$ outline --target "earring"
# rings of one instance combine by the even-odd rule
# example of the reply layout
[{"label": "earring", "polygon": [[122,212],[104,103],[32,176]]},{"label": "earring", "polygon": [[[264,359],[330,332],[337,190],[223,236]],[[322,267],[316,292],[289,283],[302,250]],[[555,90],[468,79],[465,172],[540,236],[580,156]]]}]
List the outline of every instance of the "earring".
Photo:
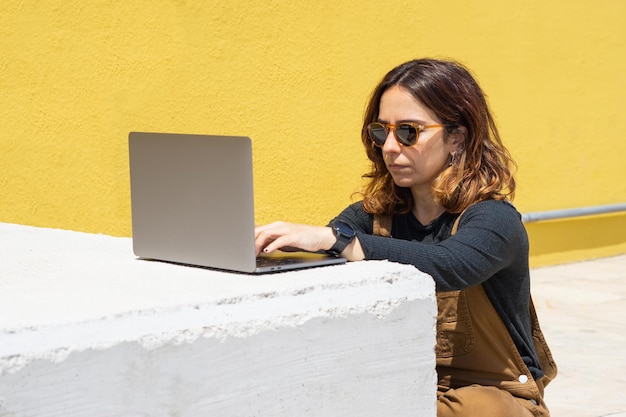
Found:
[{"label": "earring", "polygon": [[450,158],[449,166],[452,166],[456,159],[456,152],[453,152],[451,155],[451,160]]}]

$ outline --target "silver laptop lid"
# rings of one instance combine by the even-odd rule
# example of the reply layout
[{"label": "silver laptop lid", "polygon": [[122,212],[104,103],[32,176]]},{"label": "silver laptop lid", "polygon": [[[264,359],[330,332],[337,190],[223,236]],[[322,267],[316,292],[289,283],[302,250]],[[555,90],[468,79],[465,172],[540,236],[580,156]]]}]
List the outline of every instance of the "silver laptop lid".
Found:
[{"label": "silver laptop lid", "polygon": [[253,179],[251,140],[246,137],[130,132],[129,141],[133,249],[135,254],[141,257],[247,272],[255,271]]}]

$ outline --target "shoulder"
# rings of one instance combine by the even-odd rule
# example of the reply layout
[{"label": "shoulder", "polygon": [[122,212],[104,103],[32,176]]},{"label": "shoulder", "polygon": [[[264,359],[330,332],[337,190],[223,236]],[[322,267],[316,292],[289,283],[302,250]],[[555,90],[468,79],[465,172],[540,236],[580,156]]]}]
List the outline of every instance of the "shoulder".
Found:
[{"label": "shoulder", "polygon": [[487,228],[504,229],[512,229],[523,228],[521,215],[515,207],[509,201],[493,200],[486,200],[474,204],[466,209],[460,216],[459,228],[469,224],[484,224]]},{"label": "shoulder", "polygon": [[483,245],[492,249],[498,247],[509,247],[510,253],[519,254],[528,252],[528,236],[520,214],[517,210],[510,202],[495,200],[485,200],[469,207],[461,216],[458,226],[458,235],[470,240],[475,239]]},{"label": "shoulder", "polygon": [[344,209],[333,221],[340,220],[349,224],[358,230],[371,234],[373,216],[365,211],[362,201],[353,203]]},{"label": "shoulder", "polygon": [[359,218],[367,217],[371,215],[366,212],[363,206],[363,201],[358,201],[351,204],[344,209],[340,215]]},{"label": "shoulder", "polygon": [[521,219],[521,215],[510,201],[506,201],[489,199],[491,200],[487,200],[481,201],[472,205],[466,209],[465,213],[475,213],[518,217]]}]

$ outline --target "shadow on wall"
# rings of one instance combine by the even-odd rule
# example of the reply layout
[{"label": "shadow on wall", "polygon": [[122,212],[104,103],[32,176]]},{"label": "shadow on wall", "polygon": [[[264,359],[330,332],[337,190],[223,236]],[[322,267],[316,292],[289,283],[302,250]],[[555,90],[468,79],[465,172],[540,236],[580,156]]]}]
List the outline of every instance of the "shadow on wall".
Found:
[{"label": "shadow on wall", "polygon": [[526,224],[530,242],[530,248],[531,266],[534,267],[580,260],[580,252],[584,251],[587,259],[610,256],[626,253],[626,212],[596,216],[577,217],[559,220],[535,222]]}]

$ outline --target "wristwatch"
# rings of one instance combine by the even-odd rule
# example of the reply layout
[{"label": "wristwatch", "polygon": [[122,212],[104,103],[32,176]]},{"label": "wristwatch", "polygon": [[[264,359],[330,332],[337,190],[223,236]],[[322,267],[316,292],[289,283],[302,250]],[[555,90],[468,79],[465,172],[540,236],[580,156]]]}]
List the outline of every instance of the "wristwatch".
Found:
[{"label": "wristwatch", "polygon": [[345,248],[353,241],[356,236],[356,232],[347,224],[341,221],[335,221],[331,226],[332,231],[337,239],[336,243],[328,250],[326,251],[327,253],[338,257]]}]

